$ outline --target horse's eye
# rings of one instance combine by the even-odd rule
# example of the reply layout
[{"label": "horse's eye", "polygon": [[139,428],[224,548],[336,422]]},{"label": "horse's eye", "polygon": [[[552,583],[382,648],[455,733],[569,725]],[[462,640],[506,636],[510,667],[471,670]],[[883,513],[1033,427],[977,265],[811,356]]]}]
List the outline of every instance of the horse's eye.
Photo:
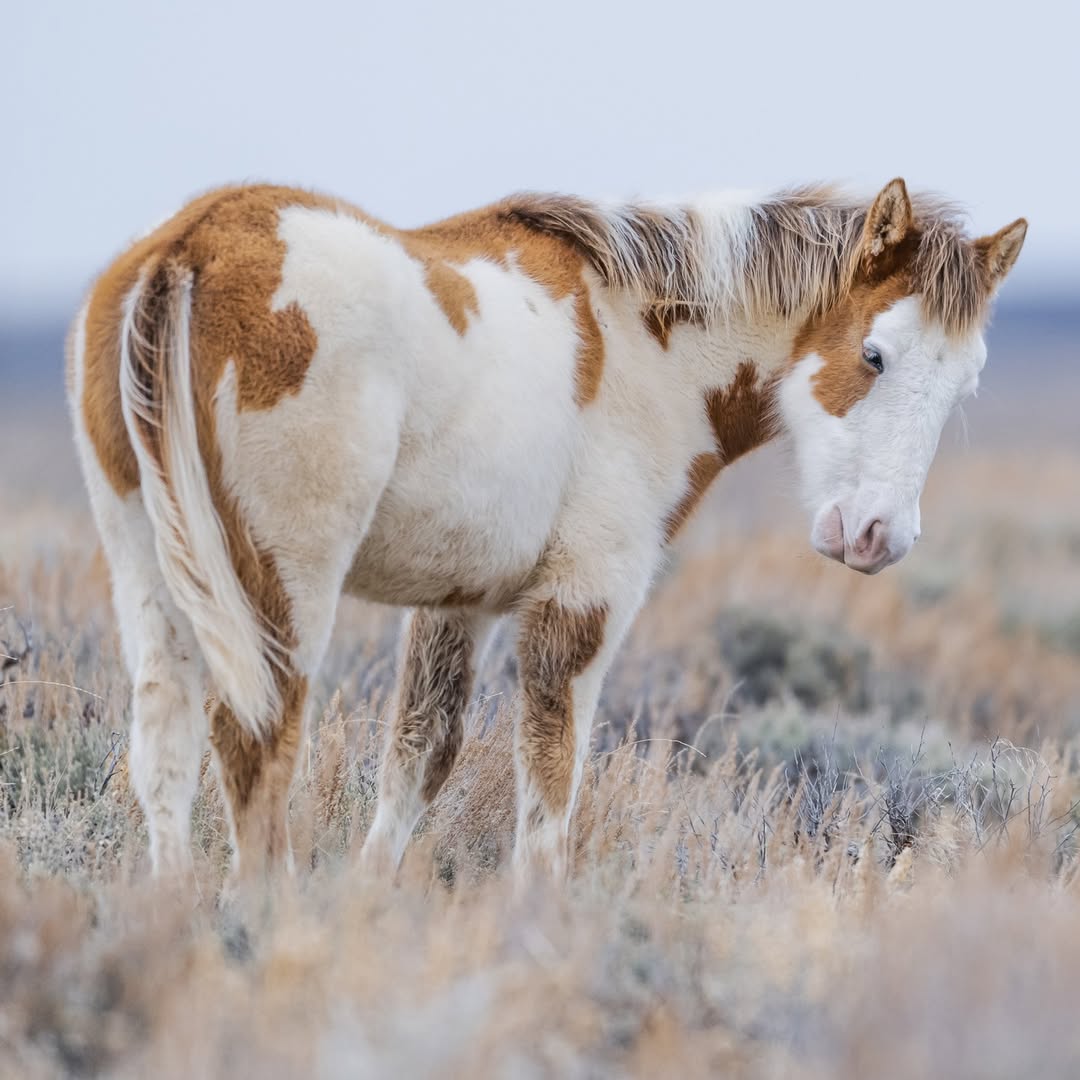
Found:
[{"label": "horse's eye", "polygon": [[884,365],[882,357],[879,351],[871,346],[864,346],[862,354],[863,360],[873,368],[879,375],[884,371]]}]

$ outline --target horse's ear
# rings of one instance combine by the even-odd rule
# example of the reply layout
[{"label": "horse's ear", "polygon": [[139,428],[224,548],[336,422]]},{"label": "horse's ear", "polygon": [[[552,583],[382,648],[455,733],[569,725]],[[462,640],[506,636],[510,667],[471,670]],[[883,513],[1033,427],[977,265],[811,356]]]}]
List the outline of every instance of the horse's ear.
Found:
[{"label": "horse's ear", "polygon": [[1025,218],[1020,218],[990,236],[982,237],[975,241],[975,246],[986,272],[988,288],[993,289],[1001,282],[1011,269],[1020,253],[1026,236],[1027,222]]},{"label": "horse's ear", "polygon": [[876,197],[868,213],[862,236],[862,261],[865,268],[869,271],[885,257],[890,255],[909,233],[913,222],[912,208],[904,180],[896,177],[886,185]]}]

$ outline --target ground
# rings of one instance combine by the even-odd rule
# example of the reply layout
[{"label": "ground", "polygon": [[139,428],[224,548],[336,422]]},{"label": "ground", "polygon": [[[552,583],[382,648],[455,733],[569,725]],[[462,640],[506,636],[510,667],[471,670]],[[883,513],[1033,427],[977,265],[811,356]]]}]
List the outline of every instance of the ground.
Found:
[{"label": "ground", "polygon": [[821,1077],[1076,1075],[1080,1060],[1080,761],[1080,446],[1068,394],[1049,383],[1034,407],[1007,383],[969,408],[977,433],[968,445],[950,430],[924,500],[924,538],[903,564],[868,580],[813,555],[791,499],[782,454],[769,452],[721,479],[673,555],[607,684],[574,831],[574,871],[570,884],[515,898],[507,872],[514,798],[510,756],[515,671],[509,634],[488,658],[470,719],[473,741],[413,841],[397,884],[362,879],[350,861],[372,815],[375,772],[396,666],[398,612],[343,602],[290,812],[298,872],[256,930],[242,933],[215,904],[229,855],[219,795],[208,770],[195,807],[195,902],[151,886],[143,825],[124,771],[129,697],[102,563],[56,409],[14,416],[0,437],[0,641],[6,643],[0,702],[0,1074],[7,1076],[699,1075]]}]

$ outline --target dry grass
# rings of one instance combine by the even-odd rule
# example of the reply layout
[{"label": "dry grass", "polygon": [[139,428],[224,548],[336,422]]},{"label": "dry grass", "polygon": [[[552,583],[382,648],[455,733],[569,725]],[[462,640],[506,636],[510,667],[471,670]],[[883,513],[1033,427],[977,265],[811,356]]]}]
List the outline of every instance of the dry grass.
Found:
[{"label": "dry grass", "polygon": [[129,691],[108,606],[107,579],[82,505],[0,484],[0,637],[11,645],[0,696],[0,1074],[7,1076],[722,1075],[826,1077],[1077,1075],[1080,1046],[1073,1008],[1080,995],[1080,775],[1075,742],[1080,722],[1080,518],[1074,453],[1022,457],[952,456],[938,465],[924,507],[926,539],[903,566],[870,581],[808,555],[802,530],[767,508],[773,528],[730,518],[730,506],[751,507],[765,465],[726,479],[637,624],[605,691],[592,762],[575,822],[576,868],[569,888],[514,899],[505,872],[513,814],[510,744],[514,662],[507,641],[491,657],[471,720],[475,737],[411,847],[398,885],[356,879],[349,860],[371,815],[379,735],[393,680],[396,614],[343,604],[291,813],[299,870],[257,932],[246,938],[217,914],[214,900],[228,856],[219,797],[208,774],[195,809],[195,864],[201,900],[194,910],[148,885],[144,830],[123,767]]}]

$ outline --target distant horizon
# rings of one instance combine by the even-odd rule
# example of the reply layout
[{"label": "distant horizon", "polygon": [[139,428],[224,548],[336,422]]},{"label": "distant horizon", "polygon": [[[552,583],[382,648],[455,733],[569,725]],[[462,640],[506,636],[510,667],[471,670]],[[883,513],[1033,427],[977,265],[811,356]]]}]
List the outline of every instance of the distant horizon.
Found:
[{"label": "distant horizon", "polygon": [[[1080,308],[1075,289],[1070,291],[1063,281],[1060,290],[1050,289],[1013,288],[1011,281],[1006,283],[992,310],[991,322],[1002,318],[1009,321],[1030,319],[1045,315],[1064,325],[1074,325],[1080,329]],[[36,297],[21,303],[11,301],[9,296],[0,295],[0,344],[6,335],[51,329],[68,322],[74,317],[85,294],[92,283],[92,278],[80,290],[71,290],[66,297],[54,298]]]}]

